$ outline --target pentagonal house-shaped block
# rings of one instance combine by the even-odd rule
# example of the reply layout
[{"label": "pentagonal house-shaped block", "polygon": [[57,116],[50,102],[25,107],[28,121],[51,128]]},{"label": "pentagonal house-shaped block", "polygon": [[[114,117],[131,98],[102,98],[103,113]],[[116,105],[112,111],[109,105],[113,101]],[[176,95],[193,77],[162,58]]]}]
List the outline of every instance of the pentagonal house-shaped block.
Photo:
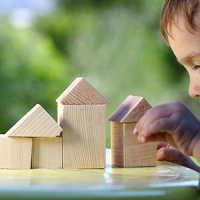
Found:
[{"label": "pentagonal house-shaped block", "polygon": [[[9,147],[11,143],[16,145],[21,143],[23,145],[27,144],[27,141],[31,141],[31,147],[30,144],[28,150],[24,149],[28,146],[26,145],[22,150],[30,153],[29,157],[27,156],[23,161],[22,165],[17,164],[17,160],[15,158],[14,163],[9,163],[2,167],[8,166],[9,169],[13,169],[13,167],[17,168],[21,167],[21,168],[29,166],[29,167],[35,168],[58,169],[62,168],[62,138],[55,136],[60,136],[62,129],[54,119],[38,104],[37,104],[12,127],[4,136],[6,137],[0,138],[2,142],[4,139],[6,143],[7,141],[8,146],[6,146],[6,150],[13,147]],[[21,155],[27,155],[20,152],[17,158]],[[22,147],[17,148],[16,152]],[[3,153],[0,158],[3,159]],[[10,157],[7,152],[6,156]],[[8,151],[13,155],[12,151]]]},{"label": "pentagonal house-shaped block", "polygon": [[115,111],[111,115],[108,119],[111,123],[111,142],[112,160],[112,164],[117,166],[126,167],[137,167],[152,166],[156,166],[157,161],[156,156],[157,147],[156,143],[151,142],[144,144],[137,140],[137,136],[133,135],[133,130],[135,126],[138,121],[145,113],[151,107],[149,103],[142,97],[135,96],[129,95]]},{"label": "pentagonal house-shaped block", "polygon": [[71,84],[57,99],[58,107],[58,123],[63,129],[62,135],[63,141],[63,169],[89,168],[105,168],[106,162],[106,105],[108,102],[100,93],[83,78],[76,78]]}]

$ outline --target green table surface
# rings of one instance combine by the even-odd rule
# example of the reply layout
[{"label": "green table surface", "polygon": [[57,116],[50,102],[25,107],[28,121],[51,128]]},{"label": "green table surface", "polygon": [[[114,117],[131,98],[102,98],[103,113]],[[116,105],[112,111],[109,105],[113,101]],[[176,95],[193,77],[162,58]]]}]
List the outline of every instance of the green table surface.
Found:
[{"label": "green table surface", "polygon": [[167,162],[158,162],[158,166],[154,167],[130,168],[119,168],[111,166],[111,152],[108,148],[106,152],[107,156],[107,165],[105,169],[89,169],[67,170],[48,170],[44,169],[22,170],[0,170],[0,199],[126,199],[171,199],[198,199],[199,194],[197,189],[199,176],[197,172],[179,165]]}]

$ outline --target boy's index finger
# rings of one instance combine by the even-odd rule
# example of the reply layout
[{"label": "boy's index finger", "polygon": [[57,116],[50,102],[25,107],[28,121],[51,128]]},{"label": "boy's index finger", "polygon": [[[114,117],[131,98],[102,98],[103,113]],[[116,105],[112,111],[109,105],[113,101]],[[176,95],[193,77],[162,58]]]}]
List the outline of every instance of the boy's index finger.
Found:
[{"label": "boy's index finger", "polygon": [[135,127],[133,131],[134,136],[135,135],[138,135],[138,131],[136,127]]},{"label": "boy's index finger", "polygon": [[144,116],[146,121],[149,118],[153,120],[156,120],[160,118],[166,118],[171,116],[172,112],[172,111],[169,107],[169,105],[165,104],[163,105],[161,105],[153,107],[146,112],[146,114],[141,118],[141,120]]},{"label": "boy's index finger", "polygon": [[133,133],[137,135],[140,132],[144,129],[148,129],[149,126],[153,123],[159,120],[164,118],[168,118],[171,114],[169,110],[170,109],[167,109],[165,105],[160,105],[162,106],[157,106],[150,109],[143,115],[136,125],[134,131],[133,129]]}]

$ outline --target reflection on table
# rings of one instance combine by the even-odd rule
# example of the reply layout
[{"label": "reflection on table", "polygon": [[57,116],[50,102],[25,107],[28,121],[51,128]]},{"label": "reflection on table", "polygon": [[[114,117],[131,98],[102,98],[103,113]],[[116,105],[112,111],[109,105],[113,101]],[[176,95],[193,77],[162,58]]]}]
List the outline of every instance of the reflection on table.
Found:
[{"label": "reflection on table", "polygon": [[[107,197],[111,195],[112,197],[129,196],[134,197],[135,195],[141,197],[154,195],[152,196],[166,196],[168,189],[165,188],[170,188],[169,191],[173,191],[176,187],[176,192],[182,187],[186,188],[192,195],[197,195],[197,191],[196,187],[198,184],[198,173],[188,168],[175,164],[167,162],[158,162],[157,167],[129,168],[120,168],[111,165],[111,151],[107,148],[107,165],[105,169],[95,169],[61,170],[48,170],[44,169],[22,170],[0,170],[0,195],[6,197],[11,197],[8,195],[19,195],[23,193],[24,196],[31,194],[36,195],[49,195],[57,197],[61,195],[63,197],[70,195],[74,197],[80,197],[80,193],[82,198],[90,196]],[[154,193],[156,189],[157,193]],[[79,196],[77,192],[77,191],[79,191]]]}]

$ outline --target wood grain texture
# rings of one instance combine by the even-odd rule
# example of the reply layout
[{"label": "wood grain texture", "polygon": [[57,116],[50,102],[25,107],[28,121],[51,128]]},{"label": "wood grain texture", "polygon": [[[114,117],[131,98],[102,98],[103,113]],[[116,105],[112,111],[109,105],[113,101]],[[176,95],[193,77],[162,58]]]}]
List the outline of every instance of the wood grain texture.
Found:
[{"label": "wood grain texture", "polygon": [[156,166],[157,162],[157,143],[153,142],[143,143],[139,142],[136,135],[133,135],[133,130],[135,126],[135,123],[124,123],[123,126],[124,126],[123,130],[124,132],[124,167],[141,167],[152,166]]},{"label": "wood grain texture", "polygon": [[135,96],[129,95],[122,103],[111,115],[108,119],[109,121],[120,122],[136,122],[144,115],[147,110],[151,108],[151,105],[142,97]]},{"label": "wood grain texture", "polygon": [[30,169],[31,167],[31,161],[32,143],[32,139],[30,138],[13,138],[7,137],[4,135],[0,135],[0,169]]},{"label": "wood grain texture", "polygon": [[107,104],[109,103],[98,91],[83,78],[76,78],[66,90],[58,97],[56,101],[61,104],[64,105],[82,105],[101,104]]},{"label": "wood grain texture", "polygon": [[58,117],[60,120],[63,130],[62,134],[63,140],[63,169],[89,168],[105,168],[106,162],[106,130],[105,132],[106,124],[106,105],[64,105],[58,104],[58,111],[58,115],[63,115]]},{"label": "wood grain texture", "polygon": [[40,168],[51,169],[62,169],[62,137],[56,137],[52,138],[33,138],[32,160],[32,169]]},{"label": "wood grain texture", "polygon": [[111,122],[111,142],[112,160],[112,164],[118,166],[124,166],[124,146],[123,125],[122,123],[115,122]]},{"label": "wood grain texture", "polygon": [[111,142],[112,160],[112,164],[115,165],[122,167],[139,167],[152,166],[156,166],[157,162],[157,144],[152,142],[146,143],[145,144],[138,141],[137,138],[132,132],[136,124],[137,123],[128,123],[112,122],[111,125],[111,138],[112,144]]},{"label": "wood grain texture", "polygon": [[37,104],[36,106],[35,106],[23,117],[6,133],[6,136],[19,137],[55,137],[61,133],[62,129],[57,123],[41,106]]}]

